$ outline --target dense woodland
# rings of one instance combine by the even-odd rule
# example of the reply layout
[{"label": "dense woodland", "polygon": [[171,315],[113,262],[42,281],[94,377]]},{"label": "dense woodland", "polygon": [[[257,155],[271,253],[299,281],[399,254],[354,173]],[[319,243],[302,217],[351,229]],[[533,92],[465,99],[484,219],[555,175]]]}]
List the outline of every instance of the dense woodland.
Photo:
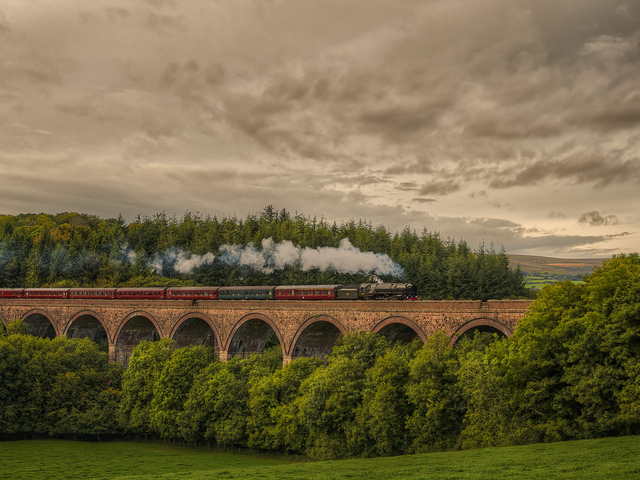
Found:
[{"label": "dense woodland", "polygon": [[[493,246],[478,245],[474,250],[464,240],[442,239],[439,233],[425,230],[419,235],[409,227],[393,235],[383,226],[376,227],[362,220],[338,224],[274,209],[269,205],[259,214],[250,214],[244,219],[233,217],[219,218],[187,213],[180,218],[159,214],[126,222],[123,218],[105,219],[79,213],[0,215],[0,287],[149,286],[207,285],[222,286],[245,285],[342,284],[367,282],[378,278],[388,281],[405,281],[417,285],[419,297],[426,299],[497,299],[530,296],[519,269],[511,269],[504,248],[497,252]],[[280,268],[262,269],[221,261],[221,251],[230,246],[252,246],[259,252],[265,239],[278,243],[287,241],[299,248],[339,247],[343,239],[348,239],[357,250],[388,256],[401,267],[401,275],[380,274],[370,271],[341,272],[334,268],[306,268],[294,264]],[[198,259],[211,254],[217,259],[211,262],[195,262],[189,271],[178,267],[178,259]]]},{"label": "dense woodland", "polygon": [[37,435],[102,439],[119,435],[225,448],[248,447],[254,450],[303,454],[315,459],[373,456],[635,434],[640,433],[640,258],[636,254],[615,256],[578,285],[568,281],[544,288],[510,339],[499,339],[480,334],[451,348],[444,332],[433,334],[426,343],[394,344],[375,334],[351,334],[339,339],[327,359],[300,358],[283,367],[281,351],[273,349],[246,359],[234,358],[222,364],[208,347],[198,346],[178,349],[170,339],[142,343],[136,348],[126,371],[119,364],[107,364],[107,355],[89,340],[43,339],[23,334],[25,325],[16,319],[0,336],[0,435],[6,439]]}]

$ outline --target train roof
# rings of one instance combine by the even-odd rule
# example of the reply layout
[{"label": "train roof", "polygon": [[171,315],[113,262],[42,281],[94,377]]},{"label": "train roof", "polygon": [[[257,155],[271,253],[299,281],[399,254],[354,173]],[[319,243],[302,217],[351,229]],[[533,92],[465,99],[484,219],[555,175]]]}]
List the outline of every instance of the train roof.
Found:
[{"label": "train roof", "polygon": [[24,291],[27,292],[37,292],[41,291],[52,292],[66,292],[72,289],[70,288],[55,288],[44,287],[40,288],[25,288]]},{"label": "train roof", "polygon": [[324,289],[334,289],[338,287],[342,287],[342,284],[333,284],[331,285],[290,285],[280,286],[276,287],[276,290],[300,289],[307,289],[311,290]]},{"label": "train roof", "polygon": [[122,287],[115,289],[118,291],[164,291],[168,288],[166,287]]},{"label": "train roof", "polygon": [[167,291],[191,291],[210,290],[217,290],[222,287],[212,286],[199,286],[195,287],[189,286],[187,287],[171,287],[167,288]]},{"label": "train roof", "polygon": [[250,290],[272,290],[277,287],[273,286],[231,286],[227,287],[220,287],[219,290],[229,291]]}]

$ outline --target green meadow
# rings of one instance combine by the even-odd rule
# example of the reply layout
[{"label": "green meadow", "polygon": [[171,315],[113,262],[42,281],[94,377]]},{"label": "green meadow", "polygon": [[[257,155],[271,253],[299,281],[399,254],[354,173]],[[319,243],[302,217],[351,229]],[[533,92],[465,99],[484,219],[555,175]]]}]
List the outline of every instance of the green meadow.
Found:
[{"label": "green meadow", "polygon": [[0,479],[68,479],[185,479],[189,480],[204,479],[387,479],[392,478],[415,479],[466,479],[473,480],[502,478],[517,479],[624,479],[640,478],[640,437],[619,437],[513,447],[506,447],[368,459],[314,462],[246,454],[217,452],[162,444],[117,441],[101,443],[93,443],[57,440],[40,440],[5,442],[0,443]]}]

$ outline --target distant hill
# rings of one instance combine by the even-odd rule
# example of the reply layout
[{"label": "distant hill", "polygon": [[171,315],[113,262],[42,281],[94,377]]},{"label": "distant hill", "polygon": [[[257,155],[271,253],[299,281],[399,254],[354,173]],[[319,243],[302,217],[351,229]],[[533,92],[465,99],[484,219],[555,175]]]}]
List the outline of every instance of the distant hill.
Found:
[{"label": "distant hill", "polygon": [[583,276],[592,273],[594,267],[600,266],[605,258],[571,259],[526,255],[508,255],[510,267],[514,269],[519,265],[521,270],[525,276],[525,283],[528,288],[539,289],[546,284],[550,284],[565,280],[580,281]]}]

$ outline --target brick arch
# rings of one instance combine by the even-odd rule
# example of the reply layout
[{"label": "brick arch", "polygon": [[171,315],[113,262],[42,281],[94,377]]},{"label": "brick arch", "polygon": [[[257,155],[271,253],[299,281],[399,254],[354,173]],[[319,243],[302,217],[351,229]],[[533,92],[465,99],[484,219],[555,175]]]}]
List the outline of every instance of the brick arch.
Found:
[{"label": "brick arch", "polygon": [[59,331],[57,322],[54,322],[53,318],[46,311],[39,309],[32,309],[24,314],[19,318],[25,322],[30,316],[37,315],[41,315],[45,317],[49,322],[53,330],[56,337],[60,336],[60,331]]},{"label": "brick arch", "polygon": [[244,325],[254,320],[260,320],[270,327],[275,334],[280,344],[283,355],[286,350],[282,335],[275,322],[265,315],[258,313],[252,313],[244,316],[239,320],[237,321],[227,338],[224,346],[224,350],[227,354],[235,352],[228,352],[236,335]]},{"label": "brick arch", "polygon": [[[299,341],[305,333],[310,334],[314,333],[309,330],[309,328],[313,329],[314,324],[327,323],[335,327],[338,331],[334,338],[331,338],[322,345],[322,352],[326,351],[326,346],[330,343],[332,348],[338,335],[346,335],[347,330],[339,321],[332,317],[327,315],[317,315],[306,320],[297,330],[291,343],[288,354],[290,357],[295,358],[295,351],[296,347],[299,347]],[[315,347],[309,346],[313,349]]]},{"label": "brick arch", "polygon": [[416,323],[409,319],[405,317],[399,316],[391,316],[393,317],[388,317],[380,322],[373,328],[372,332],[380,334],[380,331],[391,326],[396,325],[403,325],[412,329],[423,342],[426,343],[427,339],[426,335],[423,331]]},{"label": "brick arch", "polygon": [[489,318],[477,318],[466,323],[457,329],[451,337],[450,345],[454,346],[458,339],[471,330],[481,328],[482,327],[495,330],[509,338],[513,333],[511,329],[502,323]]},{"label": "brick arch", "polygon": [[77,320],[81,317],[86,316],[90,316],[95,318],[100,324],[106,332],[109,343],[112,343],[116,340],[109,338],[109,330],[107,325],[102,316],[94,311],[90,310],[85,310],[77,313],[71,318],[64,329],[64,335],[67,335],[73,324]]},{"label": "brick arch", "polygon": [[194,318],[200,319],[208,325],[213,333],[218,351],[221,347],[221,337],[214,323],[211,318],[203,314],[196,312],[186,314],[179,318],[179,319],[173,327],[169,335],[169,338],[173,339],[182,325],[188,320]]},{"label": "brick arch", "polygon": [[113,338],[113,343],[116,344],[124,328],[130,320],[136,317],[142,317],[148,319],[153,325],[162,339],[162,333],[160,327],[158,323],[153,316],[146,312],[142,311],[136,311],[126,316],[118,326]]}]

